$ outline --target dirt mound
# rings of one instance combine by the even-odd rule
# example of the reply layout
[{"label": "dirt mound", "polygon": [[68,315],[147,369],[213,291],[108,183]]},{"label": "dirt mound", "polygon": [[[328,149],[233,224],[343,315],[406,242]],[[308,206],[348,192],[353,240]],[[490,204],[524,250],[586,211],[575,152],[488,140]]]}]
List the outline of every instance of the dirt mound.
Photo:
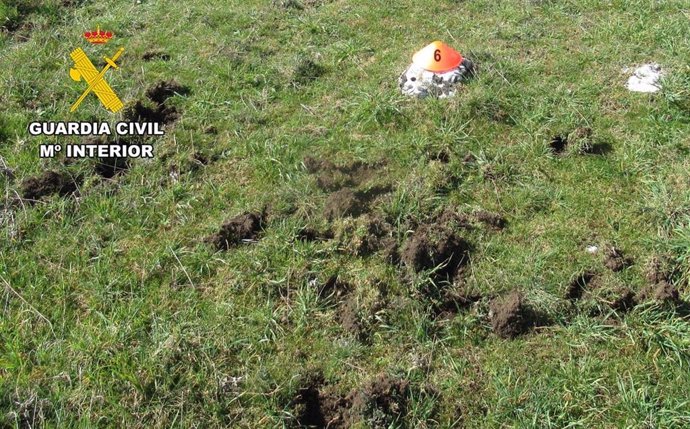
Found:
[{"label": "dirt mound", "polygon": [[130,168],[130,164],[128,158],[107,157],[109,158],[98,158],[94,170],[97,174],[104,178],[108,179],[112,178],[118,174],[124,172]]},{"label": "dirt mound", "polygon": [[658,257],[653,257],[645,267],[645,276],[649,284],[654,285],[664,282],[669,282],[671,278],[670,270],[667,262]]},{"label": "dirt mound", "polygon": [[317,186],[321,189],[327,191],[334,191],[348,187],[357,187],[365,184],[375,178],[379,176],[378,172],[384,163],[381,162],[370,164],[357,161],[341,166],[337,166],[329,160],[321,159],[313,157],[306,157],[303,161],[304,166],[310,174],[317,174]]},{"label": "dirt mound", "polygon": [[416,272],[433,269],[444,263],[444,266],[435,271],[437,275],[454,275],[468,260],[469,252],[471,247],[469,243],[454,233],[451,229],[439,224],[421,226],[408,238],[402,249],[401,260],[406,266]]},{"label": "dirt mound", "polygon": [[348,216],[358,216],[363,213],[366,205],[364,200],[355,192],[349,188],[345,188],[331,194],[326,201],[325,211],[325,215],[328,220],[333,220],[337,218]]},{"label": "dirt mound", "polygon": [[360,313],[360,307],[355,296],[353,296],[348,299],[340,306],[337,318],[345,332],[360,341],[363,341],[367,339],[369,333],[367,329]]},{"label": "dirt mound", "polygon": [[395,246],[395,241],[392,235],[392,227],[382,217],[365,214],[357,219],[346,222],[338,232],[337,237],[342,246],[346,252],[355,256],[368,256],[384,248],[388,249],[391,245]]},{"label": "dirt mound", "polygon": [[447,320],[451,319],[461,311],[469,307],[482,299],[482,295],[471,294],[467,294],[448,292],[441,299],[432,301],[431,309],[435,319],[438,320]]},{"label": "dirt mound", "polygon": [[223,224],[218,232],[206,238],[206,242],[213,245],[217,250],[221,251],[226,250],[239,244],[244,241],[255,240],[262,228],[263,224],[264,215],[260,213],[250,213],[248,212],[237,216],[229,220]]},{"label": "dirt mound", "polygon": [[479,221],[493,229],[498,230],[504,229],[507,224],[506,220],[499,214],[486,211],[482,210],[474,213],[475,218]]},{"label": "dirt mound", "polygon": [[299,427],[308,428],[345,428],[345,414],[350,405],[349,401],[345,398],[329,393],[328,388],[325,384],[322,375],[317,373],[307,376],[307,380],[303,382],[292,402],[293,413],[296,417],[297,423]]},{"label": "dirt mound", "polygon": [[593,280],[595,279],[596,275],[594,272],[589,271],[585,271],[584,273],[578,275],[571,281],[566,289],[564,296],[565,299],[574,300],[580,299],[585,291]]},{"label": "dirt mound", "polygon": [[363,422],[367,427],[376,428],[385,428],[394,427],[403,420],[408,410],[410,389],[408,381],[381,374],[361,388],[351,392],[347,399],[351,402],[351,407],[348,413],[348,422],[350,426]]},{"label": "dirt mound", "polygon": [[568,142],[567,137],[560,135],[555,135],[551,140],[549,144],[551,151],[555,154],[559,155],[564,153],[566,149]]},{"label": "dirt mound", "polygon": [[536,323],[534,315],[531,309],[526,305],[523,295],[518,291],[514,290],[505,296],[492,301],[490,305],[490,317],[493,330],[498,335],[504,338],[514,338],[527,332]]},{"label": "dirt mound", "polygon": [[681,303],[679,292],[672,284],[667,281],[662,281],[655,285],[644,288],[638,295],[636,298],[638,304],[648,300],[654,300],[663,303],[667,303],[676,305]]},{"label": "dirt mound", "polygon": [[327,72],[326,68],[310,59],[302,59],[295,68],[293,72],[292,81],[294,85],[299,86],[306,85],[316,80]]},{"label": "dirt mound", "polygon": [[56,194],[63,197],[75,193],[83,180],[79,177],[74,177],[66,172],[46,171],[40,175],[28,178],[22,182],[20,192],[23,199],[30,201],[37,201],[44,197]]},{"label": "dirt mound", "polygon": [[324,241],[329,240],[334,238],[333,232],[329,230],[321,231],[311,227],[303,227],[297,234],[297,239],[301,241],[311,242],[320,241]]},{"label": "dirt mound", "polygon": [[611,247],[606,254],[604,263],[607,268],[614,272],[618,272],[633,265],[633,260],[630,258],[624,256],[622,251],[614,247]]},{"label": "dirt mound", "polygon": [[162,51],[150,50],[152,51],[147,51],[142,55],[142,59],[145,61],[151,61],[155,60],[168,61],[172,58],[171,57],[170,55]]},{"label": "dirt mound", "polygon": [[163,103],[153,107],[145,104],[141,101],[137,101],[134,105],[130,106],[125,110],[124,117],[126,121],[135,122],[156,122],[166,124],[172,123],[176,121],[180,118],[180,114],[174,106],[167,106]]},{"label": "dirt mound", "polygon": [[612,309],[622,313],[626,312],[632,309],[637,303],[635,294],[628,288],[623,288],[618,294],[618,296],[609,304]]},{"label": "dirt mound", "polygon": [[351,292],[352,288],[350,284],[341,280],[338,275],[331,275],[324,284],[319,284],[315,279],[311,282],[317,285],[317,293],[320,299],[334,299],[338,301]]},{"label": "dirt mound", "polygon": [[174,80],[167,81],[161,81],[147,89],[146,94],[147,97],[160,105],[170,98],[175,95],[188,95],[190,92],[190,88],[186,86],[181,85]]}]

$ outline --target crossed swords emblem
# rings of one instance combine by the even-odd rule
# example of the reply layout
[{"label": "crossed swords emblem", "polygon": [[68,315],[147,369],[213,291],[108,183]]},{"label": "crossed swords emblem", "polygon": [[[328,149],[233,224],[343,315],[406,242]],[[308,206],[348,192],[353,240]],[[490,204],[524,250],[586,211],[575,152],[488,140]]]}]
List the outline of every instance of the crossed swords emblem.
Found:
[{"label": "crossed swords emblem", "polygon": [[105,74],[110,68],[119,69],[116,60],[124,53],[124,48],[119,49],[112,58],[104,57],[106,64],[100,72],[97,70],[81,48],[76,48],[70,55],[76,66],[70,69],[69,73],[71,78],[75,81],[79,81],[84,79],[88,86],[87,88],[70,108],[70,112],[74,112],[88,95],[93,91],[104,106],[113,113],[117,112],[123,108],[123,103],[105,80],[104,78]]}]

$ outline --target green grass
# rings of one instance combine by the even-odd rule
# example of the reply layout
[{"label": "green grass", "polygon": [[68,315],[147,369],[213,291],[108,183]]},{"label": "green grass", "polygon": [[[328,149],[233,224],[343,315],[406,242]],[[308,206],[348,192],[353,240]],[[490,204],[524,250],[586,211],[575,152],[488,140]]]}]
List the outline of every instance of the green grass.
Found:
[{"label": "green grass", "polygon": [[[607,292],[626,286],[638,292],[646,285],[644,266],[657,255],[673,264],[675,284],[687,300],[690,271],[690,187],[687,176],[690,141],[690,38],[687,31],[690,9],[683,1],[356,1],[300,1],[302,9],[277,1],[121,1],[109,2],[33,0],[0,4],[0,25],[13,30],[0,32],[0,162],[14,171],[14,180],[0,174],[3,191],[0,237],[0,417],[3,427],[294,427],[292,401],[305,374],[320,370],[329,386],[343,396],[384,372],[411,381],[410,400],[397,425],[412,427],[683,427],[690,425],[689,319],[682,311],[647,303],[625,315],[615,314],[603,303]],[[379,255],[356,257],[345,252],[349,239],[310,243],[292,242],[302,226],[327,227],[323,212],[327,197],[301,163],[308,154],[339,163],[384,161],[376,179],[395,188],[371,208],[391,223],[395,239],[402,244],[414,228],[450,206],[465,214],[484,209],[504,215],[509,225],[499,232],[480,227],[460,233],[474,245],[464,287],[485,297],[450,320],[437,320],[419,294],[431,281],[427,274],[411,277]],[[99,25],[115,33],[115,40],[101,49],[86,49],[93,60],[125,46],[121,70],[107,72],[108,80],[126,103],[135,103],[156,82],[173,78],[192,91],[169,100],[183,115],[155,144],[155,159],[133,161],[131,169],[109,181],[92,174],[94,161],[38,160],[38,145],[59,139],[29,136],[26,127],[31,120],[115,120],[90,96],[74,115],[68,109],[81,90],[68,76],[70,50],[85,45],[80,34]],[[415,51],[436,38],[444,40],[478,63],[478,73],[453,100],[411,100],[398,95],[397,80]],[[502,340],[491,332],[488,300],[518,287],[533,305],[551,318],[550,324],[515,340]],[[336,273],[351,286],[362,309],[384,300],[386,305],[370,320],[372,338],[362,342],[346,334],[339,323],[340,305],[320,297],[309,281],[323,282]],[[272,215],[259,242],[217,253],[202,241],[234,215],[267,207]],[[78,198],[54,196],[33,205],[12,203],[24,180],[50,168],[85,176]],[[629,94],[621,69],[654,60],[668,72],[661,94]],[[547,150],[553,136],[570,134],[579,127],[591,127],[595,142],[611,147],[604,155],[580,155],[573,146],[561,157]],[[574,306],[562,299],[566,284],[585,269],[598,272],[597,289]],[[602,256],[585,253],[588,244],[615,245],[636,263],[618,274],[605,269]],[[346,218],[330,225],[346,237],[354,221]],[[149,50],[167,53],[170,61],[141,59]],[[199,152],[214,160],[201,168],[191,160]],[[450,154],[448,164],[432,160],[442,150]],[[477,161],[462,162],[471,153]]]}]

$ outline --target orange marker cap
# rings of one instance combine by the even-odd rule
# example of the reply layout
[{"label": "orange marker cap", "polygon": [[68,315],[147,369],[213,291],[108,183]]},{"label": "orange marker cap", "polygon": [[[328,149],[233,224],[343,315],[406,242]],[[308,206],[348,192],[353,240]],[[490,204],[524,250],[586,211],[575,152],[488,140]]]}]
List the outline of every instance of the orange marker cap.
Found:
[{"label": "orange marker cap", "polygon": [[434,41],[413,55],[413,63],[429,71],[436,72],[445,72],[453,69],[459,67],[463,60],[462,55],[451,47],[440,41]]}]

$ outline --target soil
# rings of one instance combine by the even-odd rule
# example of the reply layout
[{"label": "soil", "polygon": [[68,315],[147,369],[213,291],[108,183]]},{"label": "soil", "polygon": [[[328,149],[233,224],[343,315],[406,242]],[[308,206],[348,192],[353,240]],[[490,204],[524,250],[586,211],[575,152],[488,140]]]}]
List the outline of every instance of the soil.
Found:
[{"label": "soil", "polygon": [[486,225],[495,230],[500,230],[505,228],[507,224],[506,220],[502,216],[498,214],[485,211],[479,211],[474,213],[476,219]]},{"label": "soil", "polygon": [[130,165],[129,160],[126,158],[109,157],[111,158],[98,158],[94,170],[97,174],[104,178],[108,179],[112,178],[118,174],[125,171],[129,169]]},{"label": "soil", "polygon": [[129,106],[124,113],[124,117],[126,121],[135,122],[156,122],[166,124],[172,123],[176,121],[180,118],[180,114],[174,106],[167,106],[164,104],[160,104],[154,107],[147,106],[141,101],[137,101],[133,106]]},{"label": "soil", "polygon": [[385,220],[378,216],[365,215],[345,227],[343,232],[339,234],[339,239],[343,244],[347,252],[353,255],[362,257],[371,255],[382,249],[388,249],[391,245],[395,246],[395,241],[392,235],[392,228]]},{"label": "soil", "polygon": [[623,288],[619,295],[610,305],[612,309],[622,313],[631,310],[637,303],[635,295],[629,288]]},{"label": "soil", "polygon": [[654,290],[654,299],[662,302],[677,303],[680,301],[679,294],[678,290],[671,284],[667,282],[661,282]]},{"label": "soil", "polygon": [[339,302],[341,299],[352,291],[351,285],[343,281],[337,275],[333,275],[324,283],[319,285],[317,292],[320,299],[334,299]]},{"label": "soil", "polygon": [[345,332],[360,341],[364,341],[369,337],[369,332],[360,314],[360,306],[355,296],[351,296],[339,307],[338,320]]},{"label": "soil", "polygon": [[293,71],[292,81],[295,85],[299,86],[308,84],[316,80],[326,73],[326,68],[315,62],[310,59],[302,59]]},{"label": "soil", "polygon": [[490,314],[491,322],[494,332],[501,337],[506,338],[514,338],[527,332],[530,328],[536,324],[535,316],[529,307],[525,303],[523,295],[518,291],[514,290],[505,296],[493,300],[490,305]]},{"label": "soil", "polygon": [[407,413],[409,403],[410,389],[409,382],[381,374],[361,388],[350,393],[346,399],[352,404],[348,414],[347,422],[350,427],[362,422],[368,427],[379,429],[387,428],[396,426]]},{"label": "soil", "polygon": [[311,174],[317,174],[317,186],[321,189],[327,191],[334,191],[348,187],[357,187],[365,184],[378,176],[378,171],[383,164],[382,162],[371,164],[364,163],[357,161],[342,166],[338,166],[327,160],[310,157],[306,157],[303,162],[307,170]]},{"label": "soil", "polygon": [[436,320],[447,320],[451,319],[461,311],[469,307],[482,299],[482,295],[464,294],[448,293],[440,300],[433,302],[431,308]]},{"label": "soil", "polygon": [[555,135],[551,140],[549,146],[554,154],[562,154],[565,152],[568,142],[567,137],[560,135]]},{"label": "soil", "polygon": [[594,272],[587,271],[581,274],[580,274],[573,279],[569,284],[566,290],[564,298],[571,300],[575,300],[580,299],[587,288],[594,279],[595,279],[596,275]]},{"label": "soil", "polygon": [[331,194],[326,201],[325,211],[325,215],[328,220],[333,220],[340,217],[351,216],[355,217],[361,215],[365,210],[365,203],[356,192],[349,188],[345,188]]},{"label": "soil", "polygon": [[618,272],[633,265],[633,260],[630,258],[624,256],[621,250],[614,247],[611,247],[607,252],[605,258],[604,265],[608,268],[614,272]]},{"label": "soil", "polygon": [[649,284],[654,285],[658,284],[662,282],[667,282],[671,280],[671,275],[668,269],[665,265],[664,261],[658,257],[654,257],[647,265],[645,268],[645,276]]},{"label": "soil", "polygon": [[175,95],[188,95],[190,92],[190,88],[179,84],[174,80],[167,81],[161,81],[146,90],[146,95],[147,97],[158,104],[162,104],[167,100]]},{"label": "soil", "polygon": [[310,227],[305,227],[298,232],[297,236],[297,240],[309,242],[322,241],[333,239],[334,237],[333,233],[329,230],[324,231],[320,231],[314,228]]},{"label": "soil", "polygon": [[461,237],[457,236],[451,229],[442,224],[433,224],[419,227],[408,239],[404,245],[402,251],[401,260],[406,266],[416,272],[433,269],[441,264],[445,265],[435,272],[440,276],[452,276],[469,260],[468,256],[471,248],[470,244]]},{"label": "soil", "polygon": [[28,178],[21,185],[21,195],[23,199],[30,201],[37,201],[45,197],[55,194],[64,197],[75,193],[82,182],[81,177],[74,177],[66,172],[46,171],[40,175]]},{"label": "soil", "polygon": [[662,281],[655,285],[644,288],[636,298],[639,303],[652,299],[664,303],[668,303],[676,305],[681,303],[679,292],[672,284],[667,281]]},{"label": "soil", "polygon": [[255,240],[263,226],[264,214],[260,213],[248,213],[236,216],[223,224],[218,232],[206,238],[206,242],[212,244],[218,251],[223,251],[235,246],[246,240]]},{"label": "soil", "polygon": [[164,52],[160,51],[155,51],[151,50],[153,51],[149,51],[145,52],[142,56],[143,61],[151,61],[155,60],[168,61],[172,58],[170,55]]},{"label": "soil", "polygon": [[293,413],[296,417],[299,427],[308,428],[322,428],[335,429],[348,427],[345,423],[346,418],[345,414],[350,406],[349,400],[345,398],[329,393],[328,394],[329,386],[325,385],[322,374],[315,373],[307,376],[307,380],[303,382],[292,402]]}]

